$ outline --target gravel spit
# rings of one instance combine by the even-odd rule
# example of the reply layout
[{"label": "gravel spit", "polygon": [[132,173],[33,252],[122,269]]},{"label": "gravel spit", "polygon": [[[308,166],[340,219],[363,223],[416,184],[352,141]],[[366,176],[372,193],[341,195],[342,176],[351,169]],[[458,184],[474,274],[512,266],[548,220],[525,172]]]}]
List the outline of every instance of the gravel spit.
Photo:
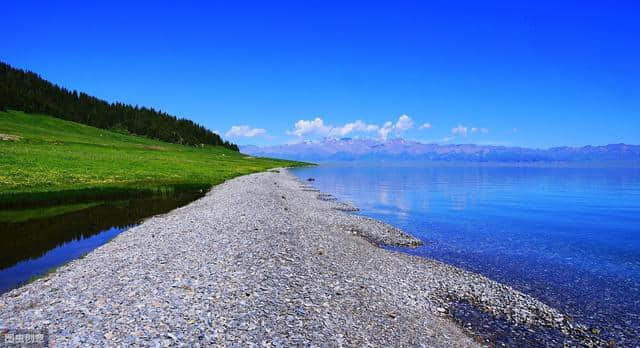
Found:
[{"label": "gravel spit", "polygon": [[73,261],[44,278],[0,296],[0,325],[9,329],[48,329],[52,346],[186,345],[191,346],[231,345],[288,346],[309,345],[471,347],[480,344],[451,319],[448,308],[455,301],[468,301],[476,307],[520,325],[553,327],[573,336],[576,327],[557,311],[530,297],[484,277],[432,260],[383,249],[379,245],[416,246],[420,241],[391,226],[375,220],[347,213],[358,209],[311,188],[284,169],[235,178],[215,187],[202,198],[167,214],[150,218],[82,258]]}]

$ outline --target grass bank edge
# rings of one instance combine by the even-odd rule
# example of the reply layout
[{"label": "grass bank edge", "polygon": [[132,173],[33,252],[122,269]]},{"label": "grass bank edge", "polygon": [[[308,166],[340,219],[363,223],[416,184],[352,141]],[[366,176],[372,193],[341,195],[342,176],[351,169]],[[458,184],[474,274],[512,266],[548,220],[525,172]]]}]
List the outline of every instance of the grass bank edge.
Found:
[{"label": "grass bank edge", "polygon": [[[314,165],[309,163],[276,159],[255,157],[215,147],[195,147],[165,143],[157,140],[100,129],[43,115],[28,114],[18,111],[0,112],[0,134],[12,135],[0,142],[0,176],[5,172],[5,185],[0,185],[0,209],[24,206],[77,203],[92,200],[124,199],[166,194],[177,191],[206,190],[234,177],[282,167],[297,167]],[[94,166],[100,166],[101,172],[97,171],[97,179],[101,179],[100,175],[108,175],[119,171],[122,176],[118,182],[95,183],[89,182],[57,182],[51,174],[61,170],[75,174]],[[142,169],[144,179],[130,175],[123,167]],[[74,160],[66,163],[56,161],[56,157],[75,156]],[[176,160],[176,168],[167,167],[166,160]],[[169,168],[172,172],[172,177],[164,172]],[[22,178],[24,174],[31,176],[29,180]]]}]

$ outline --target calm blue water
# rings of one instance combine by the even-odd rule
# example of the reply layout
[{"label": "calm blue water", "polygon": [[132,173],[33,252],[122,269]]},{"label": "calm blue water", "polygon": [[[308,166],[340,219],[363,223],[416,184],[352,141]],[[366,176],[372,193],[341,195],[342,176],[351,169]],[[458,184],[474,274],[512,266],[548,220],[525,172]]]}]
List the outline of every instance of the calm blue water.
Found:
[{"label": "calm blue water", "polygon": [[104,244],[128,228],[114,227],[102,231],[97,234],[86,237],[81,237],[65,243],[50,250],[40,257],[32,259],[27,259],[5,269],[0,269],[0,294],[28,281],[33,277],[45,274],[53,268],[75,259],[81,257],[96,248]]},{"label": "calm blue water", "polygon": [[[165,213],[203,196],[202,191],[184,191],[178,190],[154,196],[133,196],[128,199],[107,201],[85,202],[93,203],[74,211],[74,204],[68,205],[62,204],[49,206],[37,201],[35,206],[0,210],[0,238],[0,294],[22,285],[33,277],[41,276],[51,269],[82,256],[107,242],[130,227],[136,225],[149,216]],[[61,213],[52,215],[50,208],[59,208]],[[29,219],[17,219],[25,216]]]},{"label": "calm blue water", "polygon": [[301,178],[315,177],[314,186],[343,200],[352,202],[361,208],[361,214],[380,219],[403,229],[424,241],[425,245],[416,249],[398,249],[405,252],[436,259],[479,273],[512,286],[570,314],[576,321],[601,329],[605,338],[614,338],[624,345],[640,345],[640,209],[640,169],[513,168],[495,167],[383,167],[325,165],[293,171]]}]

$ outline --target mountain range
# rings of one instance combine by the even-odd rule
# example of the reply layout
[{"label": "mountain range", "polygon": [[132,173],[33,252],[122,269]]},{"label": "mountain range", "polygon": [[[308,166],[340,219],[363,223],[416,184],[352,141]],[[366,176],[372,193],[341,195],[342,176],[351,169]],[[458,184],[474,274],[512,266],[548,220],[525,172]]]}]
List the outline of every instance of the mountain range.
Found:
[{"label": "mountain range", "polygon": [[241,152],[255,156],[272,157],[295,160],[319,162],[342,161],[375,161],[382,160],[399,161],[455,161],[487,162],[622,162],[640,164],[640,145],[614,144],[599,146],[567,147],[555,147],[547,149],[534,149],[530,148],[467,144],[459,145],[450,145],[428,144],[398,138],[387,140],[340,138],[326,138],[322,140],[271,146],[259,146],[249,145],[240,147]]}]

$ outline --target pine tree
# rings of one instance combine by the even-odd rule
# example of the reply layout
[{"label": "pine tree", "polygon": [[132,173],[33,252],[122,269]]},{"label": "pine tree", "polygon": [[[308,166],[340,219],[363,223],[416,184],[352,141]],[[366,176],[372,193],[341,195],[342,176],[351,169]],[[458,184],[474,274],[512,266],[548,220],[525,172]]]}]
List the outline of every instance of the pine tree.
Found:
[{"label": "pine tree", "polygon": [[153,108],[134,106],[116,102],[111,104],[82,92],[72,91],[62,88],[43,79],[35,73],[14,68],[0,61],[0,110],[6,110],[10,109],[23,111],[29,113],[41,113],[67,120],[105,129],[120,129],[136,135],[144,136],[168,142],[194,146],[207,145],[222,146],[238,152],[238,146],[227,141],[223,141],[219,135],[188,119],[181,119]]}]

